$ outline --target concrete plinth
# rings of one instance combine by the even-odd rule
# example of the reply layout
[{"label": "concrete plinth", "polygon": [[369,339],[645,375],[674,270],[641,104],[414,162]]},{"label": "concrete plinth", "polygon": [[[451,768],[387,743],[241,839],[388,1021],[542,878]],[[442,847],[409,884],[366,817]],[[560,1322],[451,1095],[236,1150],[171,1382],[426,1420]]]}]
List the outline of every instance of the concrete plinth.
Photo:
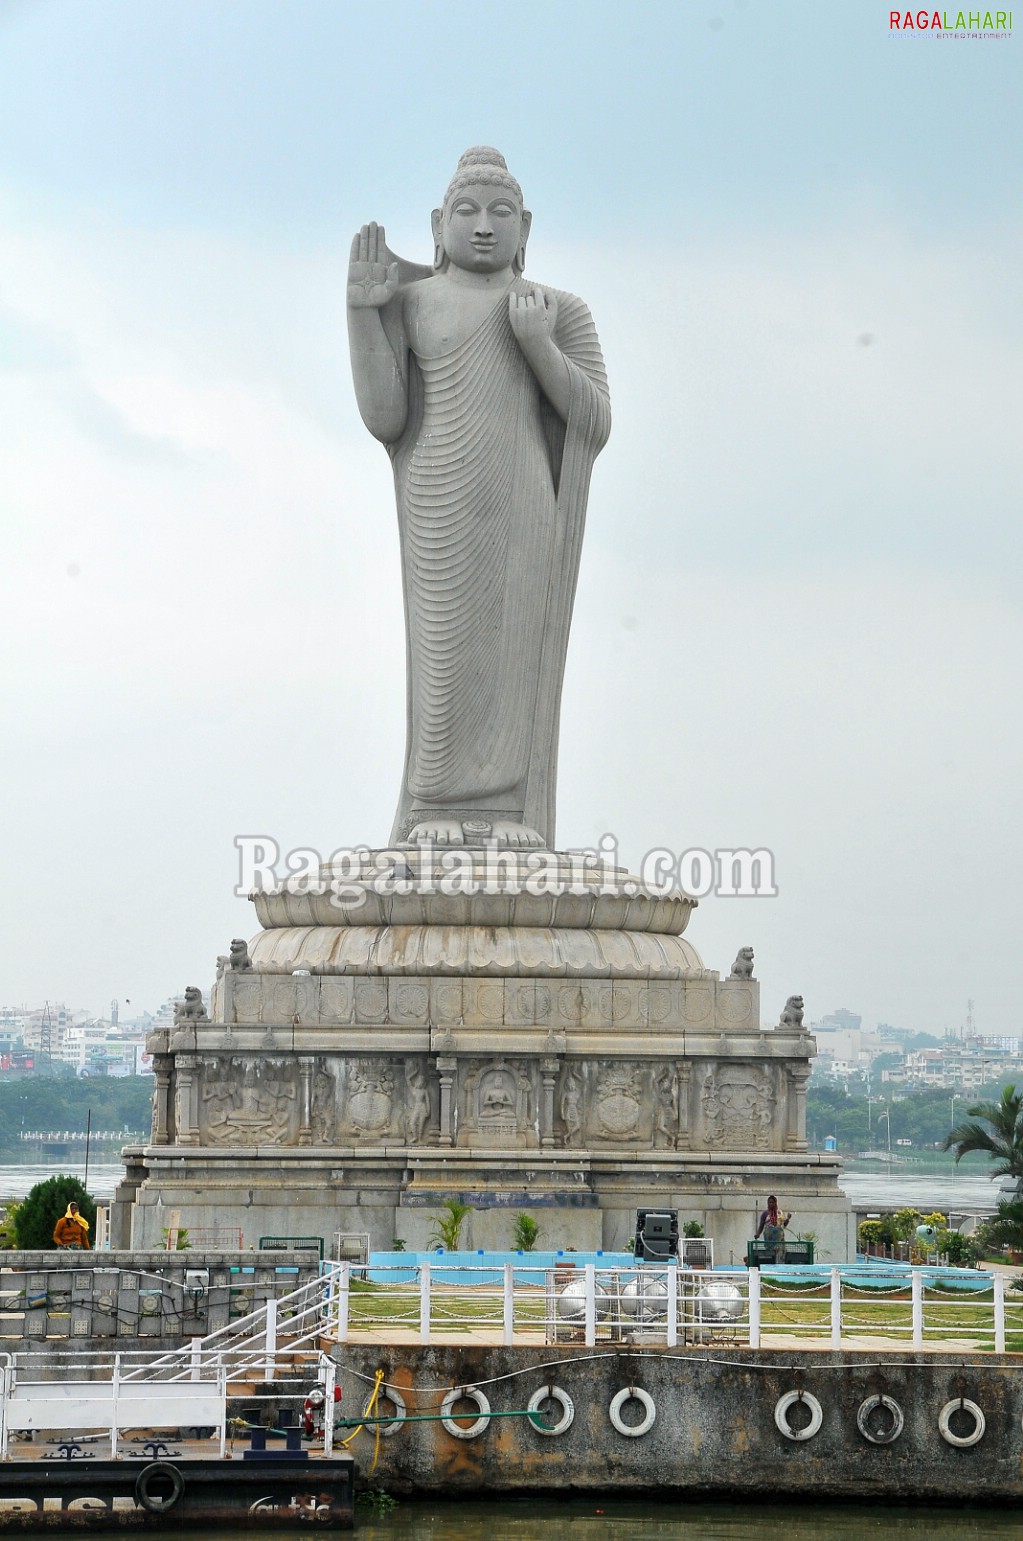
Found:
[{"label": "concrete plinth", "polygon": [[815,1232],[822,1255],[844,1261],[853,1243],[848,1202],[837,1187],[838,1160],[806,1152],[805,1093],[815,1043],[798,1022],[763,1030],[757,980],[709,971],[683,933],[696,901],[657,894],[620,869],[590,869],[559,853],[459,851],[458,866],[417,852],[364,854],[362,868],[256,898],[263,926],[241,967],[226,969],[214,987],[212,1021],[182,1014],[173,1031],[150,1035],[156,1071],[152,1144],[132,1155],[114,1216],[115,1234],[137,1246],[157,1243],[169,1210],[186,1226],[237,1225],[247,1236],[363,1231],[379,1249],[401,1236],[412,1247],[428,1244],[434,1215],[450,1196],[470,1202],[473,1245],[505,1246],[518,1209],[538,1215],[552,1245],[619,1247],[634,1233],[636,1208],[665,1204],[704,1224],[723,1260],[741,1256],[768,1191],[777,1191],[797,1230]]}]

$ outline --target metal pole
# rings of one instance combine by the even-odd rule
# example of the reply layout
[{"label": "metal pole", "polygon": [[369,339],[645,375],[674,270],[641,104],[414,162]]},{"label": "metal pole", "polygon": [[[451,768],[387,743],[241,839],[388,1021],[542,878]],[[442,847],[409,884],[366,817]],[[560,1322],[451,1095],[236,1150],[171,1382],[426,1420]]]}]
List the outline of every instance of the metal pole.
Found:
[{"label": "metal pole", "polygon": [[831,1319],[831,1345],[833,1349],[840,1349],[841,1345],[841,1270],[837,1267],[832,1267],[830,1271],[831,1281],[830,1305]]},{"label": "metal pole", "polygon": [[748,1288],[749,1326],[750,1348],[759,1349],[761,1345],[761,1277],[759,1268],[749,1268],[748,1273]]},{"label": "metal pole", "polygon": [[585,1333],[585,1346],[594,1346],[596,1339],[596,1325],[595,1264],[588,1263],[584,1265],[584,1273],[585,1305],[584,1309]]},{"label": "metal pole", "polygon": [[276,1379],[275,1367],[277,1350],[277,1298],[268,1298],[265,1304],[265,1318],[266,1322],[265,1341],[265,1374],[268,1381]]},{"label": "metal pole", "polygon": [[341,1263],[335,1274],[337,1325],[336,1334],[338,1343],[344,1343],[348,1341],[350,1314],[350,1263],[346,1261]]},{"label": "metal pole", "polygon": [[994,1279],[994,1322],[995,1352],[1001,1354],[1005,1354],[1005,1279],[1003,1275],[996,1275]]},{"label": "metal pole", "polygon": [[667,1331],[666,1346],[670,1348],[677,1346],[678,1313],[678,1267],[677,1262],[671,1262],[668,1267],[667,1278]]},{"label": "metal pole", "polygon": [[514,1337],[514,1280],[513,1265],[510,1261],[503,1264],[503,1341],[505,1346],[512,1345]]},{"label": "metal pole", "polygon": [[919,1268],[913,1268],[912,1273],[912,1348],[922,1350],[924,1343],[923,1300],[923,1274]]},{"label": "metal pole", "polygon": [[87,1110],[87,1122],[85,1152],[85,1165],[83,1185],[87,1191],[88,1183],[89,1162],[90,1156],[91,1124],[91,1105]]},{"label": "metal pole", "polygon": [[422,1262],[421,1267],[420,1292],[420,1340],[422,1344],[429,1344],[430,1337],[430,1262]]},{"label": "metal pole", "polygon": [[333,1452],[333,1443],[335,1408],[334,1391],[337,1367],[334,1361],[330,1360],[328,1364],[324,1387],[324,1456],[330,1458]]}]

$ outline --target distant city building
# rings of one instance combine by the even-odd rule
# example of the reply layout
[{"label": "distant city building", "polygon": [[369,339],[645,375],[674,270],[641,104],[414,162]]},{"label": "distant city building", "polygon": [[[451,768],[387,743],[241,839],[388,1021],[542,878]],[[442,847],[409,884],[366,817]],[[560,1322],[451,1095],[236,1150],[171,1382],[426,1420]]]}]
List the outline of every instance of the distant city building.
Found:
[{"label": "distant city building", "polygon": [[862,1024],[862,1017],[843,1008],[841,1008],[823,1017],[817,1026],[824,1030],[859,1030]]},{"label": "distant city building", "polygon": [[48,1002],[40,1007],[0,1007],[0,1071],[48,1071],[55,1065],[65,1065],[79,1074],[132,1075],[152,1072],[151,1057],[145,1051],[145,1037],[153,1021],[152,1014],[143,1011],[133,1022],[119,1021],[92,1017],[86,1011],[69,1009],[64,1003]]}]

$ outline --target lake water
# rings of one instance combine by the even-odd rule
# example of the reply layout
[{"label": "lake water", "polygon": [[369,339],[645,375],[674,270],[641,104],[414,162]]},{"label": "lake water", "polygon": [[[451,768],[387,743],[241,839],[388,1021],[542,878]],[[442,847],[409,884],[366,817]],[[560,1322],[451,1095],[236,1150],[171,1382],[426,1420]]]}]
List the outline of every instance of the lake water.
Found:
[{"label": "lake water", "polygon": [[[859,1538],[890,1535],[896,1526],[901,1541],[975,1541],[1023,1536],[1023,1521],[1010,1509],[961,1509],[883,1505],[795,1505],[667,1502],[639,1499],[561,1500],[535,1493],[529,1499],[482,1502],[407,1501],[381,1516],[360,1507],[354,1534],[358,1541],[693,1541],[855,1541]],[[239,1541],[240,1532],[217,1528],[196,1528],[194,1541]]]},{"label": "lake water", "polygon": [[[856,1170],[842,1173],[841,1184],[856,1209],[883,1210],[911,1206],[923,1211],[994,1212],[999,1196],[998,1184],[987,1177],[982,1166],[950,1175],[947,1171],[929,1175],[903,1170],[875,1172]],[[42,1163],[37,1158],[30,1161],[0,1164],[0,1198],[23,1198],[33,1185],[59,1171],[84,1178],[84,1161],[61,1159]],[[89,1160],[89,1190],[97,1199],[110,1199],[121,1176],[123,1167],[104,1153],[103,1159]]]}]

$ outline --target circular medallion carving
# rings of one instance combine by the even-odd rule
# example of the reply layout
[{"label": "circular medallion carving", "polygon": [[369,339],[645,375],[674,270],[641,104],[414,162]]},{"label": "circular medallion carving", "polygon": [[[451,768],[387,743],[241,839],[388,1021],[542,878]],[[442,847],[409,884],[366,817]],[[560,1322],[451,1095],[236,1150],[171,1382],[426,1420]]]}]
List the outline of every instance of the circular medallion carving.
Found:
[{"label": "circular medallion carving", "polygon": [[362,981],[357,994],[357,1008],[361,1016],[382,1018],[386,1015],[387,1003],[387,990],[386,985]]},{"label": "circular medallion carving", "polygon": [[626,990],[618,986],[612,991],[612,1018],[614,1022],[623,1021],[631,1015],[633,1010],[633,1000],[631,990]]},{"label": "circular medallion carving", "polygon": [[427,989],[420,985],[409,985],[400,987],[397,993],[397,1003],[399,1012],[404,1016],[419,1019],[425,1019],[428,1009],[429,998]]},{"label": "circular medallion carving", "polygon": [[686,989],[684,1000],[684,1014],[687,1020],[694,1023],[699,1023],[705,1021],[711,1016],[713,1004],[710,991],[702,988]]},{"label": "circular medallion carving", "polygon": [[665,989],[649,989],[641,992],[641,1009],[650,1023],[661,1024],[668,1019],[671,1009],[671,996],[669,991]]},{"label": "circular medallion carving", "polygon": [[577,987],[566,987],[559,990],[558,1000],[560,1016],[567,1021],[573,1022],[586,1013],[591,1009],[590,992],[585,989]]},{"label": "circular medallion carving", "polygon": [[480,987],[477,997],[477,1001],[480,1014],[487,1020],[496,1022],[501,1020],[503,1015],[504,993],[502,984],[487,984]]},{"label": "circular medallion carving", "polygon": [[296,992],[294,982],[290,979],[276,983],[273,990],[273,1009],[276,1016],[283,1018],[289,1018],[294,1015],[296,1003]]},{"label": "circular medallion carving", "polygon": [[255,980],[235,984],[233,1000],[236,1020],[241,1023],[258,1021],[261,998],[261,984]]},{"label": "circular medallion carving", "polygon": [[741,1023],[746,1021],[750,1018],[752,1006],[752,996],[746,992],[722,991],[718,1004],[719,1011],[722,1018],[731,1023]]},{"label": "circular medallion carving", "polygon": [[453,985],[441,985],[436,992],[436,1002],[439,1015],[443,1020],[454,1020],[461,1016],[462,1000],[461,987]]}]

